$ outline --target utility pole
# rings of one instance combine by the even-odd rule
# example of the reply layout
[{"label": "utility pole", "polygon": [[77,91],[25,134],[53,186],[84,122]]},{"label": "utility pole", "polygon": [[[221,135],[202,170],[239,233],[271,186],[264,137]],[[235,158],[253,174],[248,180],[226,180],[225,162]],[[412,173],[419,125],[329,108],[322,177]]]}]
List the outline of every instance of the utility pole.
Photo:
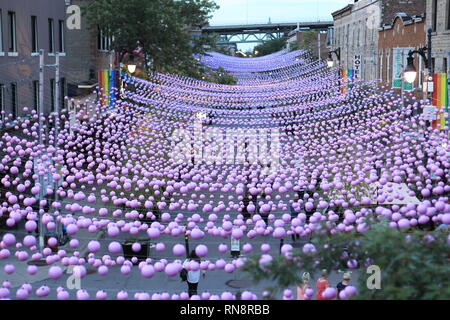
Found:
[{"label": "utility pole", "polygon": [[[45,68],[44,59],[44,50],[40,48],[39,55],[39,93],[38,116],[38,120],[39,124],[38,131],[38,147],[40,147],[43,143],[42,131],[43,127],[42,118],[44,103],[44,66]],[[44,248],[44,226],[42,222],[42,216],[41,212],[43,208],[42,207],[41,201],[44,195],[43,184],[43,176],[39,175],[39,171],[38,170],[39,196],[39,211],[38,215],[39,223],[39,245],[42,251]],[[38,163],[35,158],[34,162],[35,170],[37,169]],[[41,159],[41,155],[39,155],[39,159]]]},{"label": "utility pole", "polygon": [[60,93],[60,57],[59,52],[55,53],[55,143],[55,147],[57,147],[57,139],[59,132],[59,111],[60,105],[59,107]]},{"label": "utility pole", "polygon": [[321,58],[321,35],[319,30],[318,35],[318,59],[320,62]]},{"label": "utility pole", "polygon": [[[57,151],[58,149],[58,144],[60,113],[60,97],[63,101],[64,97],[61,97],[60,96],[61,89],[60,76],[60,56],[59,52],[56,52],[55,57],[55,116],[54,131],[55,129],[54,138],[54,146]],[[54,183],[54,189],[55,201],[58,201],[58,195],[57,191],[59,184],[59,180]],[[60,165],[54,162],[54,166],[60,167],[58,166]]]}]

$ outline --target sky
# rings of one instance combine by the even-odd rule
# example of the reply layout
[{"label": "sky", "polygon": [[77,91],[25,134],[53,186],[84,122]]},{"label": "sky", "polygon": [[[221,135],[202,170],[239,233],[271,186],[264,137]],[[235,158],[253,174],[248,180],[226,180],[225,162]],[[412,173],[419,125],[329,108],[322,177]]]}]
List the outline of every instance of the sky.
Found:
[{"label": "sky", "polygon": [[[332,21],[331,13],[353,2],[352,0],[214,0],[221,8],[213,13],[213,17],[210,21],[210,25],[228,25],[239,24],[268,23],[270,17],[271,23],[291,22]],[[238,49],[243,50],[251,49],[254,45],[240,45]]]}]

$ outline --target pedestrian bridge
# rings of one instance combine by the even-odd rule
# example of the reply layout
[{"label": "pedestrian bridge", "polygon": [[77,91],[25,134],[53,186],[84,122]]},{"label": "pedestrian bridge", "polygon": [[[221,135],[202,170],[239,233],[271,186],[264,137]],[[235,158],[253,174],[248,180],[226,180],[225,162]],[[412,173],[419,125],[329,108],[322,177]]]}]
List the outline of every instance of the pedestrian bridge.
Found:
[{"label": "pedestrian bridge", "polygon": [[295,22],[289,23],[280,23],[231,25],[225,26],[209,26],[202,28],[202,33],[219,34],[219,45],[227,45],[241,43],[261,43],[261,42],[284,37],[287,37],[290,32],[297,28],[300,30],[308,30],[327,31],[329,27],[333,26],[333,21],[317,21],[315,22],[305,22],[299,23]]}]

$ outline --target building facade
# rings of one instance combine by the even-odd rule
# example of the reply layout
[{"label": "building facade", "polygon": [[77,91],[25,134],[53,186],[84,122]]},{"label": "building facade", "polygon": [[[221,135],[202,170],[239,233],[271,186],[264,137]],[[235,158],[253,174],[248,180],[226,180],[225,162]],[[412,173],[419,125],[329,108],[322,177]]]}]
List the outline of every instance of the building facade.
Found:
[{"label": "building facade", "polygon": [[360,78],[365,81],[378,81],[377,75],[379,56],[378,58],[379,27],[385,24],[391,24],[397,13],[402,12],[412,16],[422,14],[425,10],[425,0],[354,0],[354,3],[348,5],[342,9],[332,13],[334,25],[332,48],[335,49],[340,48],[341,54],[341,68],[348,69],[354,69],[356,61],[361,61],[360,68]]},{"label": "building facade", "polygon": [[[97,26],[90,24],[85,15],[81,11],[81,24],[80,29],[67,30],[67,53],[72,58],[68,60],[67,67],[69,74],[67,81],[68,82],[69,96],[74,96],[93,90],[98,82],[98,70],[109,68],[111,63],[114,62],[114,54],[111,50],[112,39],[105,36],[103,32]],[[83,10],[82,8],[94,0],[68,0],[67,3],[71,5],[78,5]]]},{"label": "building facade", "polygon": [[427,31],[430,27],[432,30],[432,69],[436,73],[442,73],[447,72],[450,80],[450,0],[426,0],[427,26]]},{"label": "building facade", "polygon": [[[425,12],[421,15],[412,17],[403,13],[398,13],[393,19],[392,23],[383,25],[379,30],[378,55],[378,71],[377,78],[380,79],[381,83],[389,88],[401,89],[401,79],[402,71],[406,66],[408,54],[410,50],[415,50],[420,48],[426,46],[426,25]],[[414,55],[415,61],[414,63],[418,71],[418,77],[413,85],[406,84],[404,88],[411,90],[414,88],[421,88],[424,74],[426,67],[422,58],[420,55]]]},{"label": "building facade", "polygon": [[29,116],[32,109],[38,110],[39,96],[39,50],[43,48],[45,55],[44,64],[55,64],[55,53],[60,53],[60,81],[61,89],[59,101],[55,101],[56,86],[55,81],[55,67],[44,67],[44,99],[43,112],[48,114],[55,109],[56,103],[63,105],[66,92],[67,74],[66,64],[67,60],[66,50],[65,11],[65,0],[41,0],[37,1],[21,0],[1,0],[0,5],[0,108],[2,121],[11,121]]}]

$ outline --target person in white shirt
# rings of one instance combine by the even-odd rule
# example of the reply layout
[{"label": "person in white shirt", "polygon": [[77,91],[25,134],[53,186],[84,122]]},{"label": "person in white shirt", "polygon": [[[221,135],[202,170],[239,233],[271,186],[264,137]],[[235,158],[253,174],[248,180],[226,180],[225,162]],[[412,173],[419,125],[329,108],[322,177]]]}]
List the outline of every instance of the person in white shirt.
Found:
[{"label": "person in white shirt", "polygon": [[[204,279],[206,274],[205,270],[200,270],[200,267],[197,271],[189,270],[187,275],[188,293],[190,298],[193,295],[197,295],[197,291],[198,285],[200,278],[200,273],[202,273]],[[189,262],[194,261],[200,263],[200,259],[197,255],[194,250],[192,250],[189,256],[184,262],[182,266],[186,268],[187,263],[191,263]]]}]

